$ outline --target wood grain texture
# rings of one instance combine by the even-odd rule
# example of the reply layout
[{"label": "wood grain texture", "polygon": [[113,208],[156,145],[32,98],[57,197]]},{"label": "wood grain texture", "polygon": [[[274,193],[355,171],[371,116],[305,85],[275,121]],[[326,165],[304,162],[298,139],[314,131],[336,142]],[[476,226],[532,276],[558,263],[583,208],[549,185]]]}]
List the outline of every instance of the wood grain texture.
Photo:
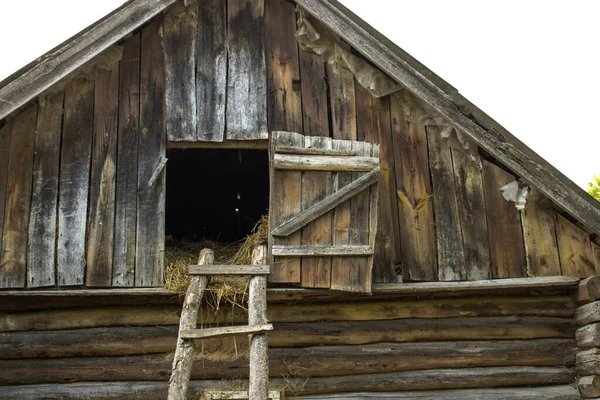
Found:
[{"label": "wood grain texture", "polygon": [[57,264],[58,286],[82,285],[84,281],[86,258],[85,254],[86,218],[88,207],[89,178],[90,170],[93,125],[89,121],[93,121],[94,111],[94,82],[86,79],[77,79],[68,83],[65,89],[65,98],[59,186],[58,221]]},{"label": "wood grain texture", "polygon": [[175,2],[175,0],[136,0],[125,4],[89,27],[47,53],[2,82],[0,89],[0,99],[10,99],[10,101],[0,101],[0,120],[87,62],[126,35],[149,20]]},{"label": "wood grain texture", "polygon": [[294,5],[285,1],[277,0],[265,0],[265,33],[267,74],[269,131],[286,131],[302,133],[303,129],[301,92],[298,84],[300,80],[298,47],[295,35],[296,27],[296,17]]},{"label": "wood grain texture", "polygon": [[114,241],[115,205],[115,180],[116,174],[119,85],[119,64],[115,63],[107,68],[98,68],[96,72],[95,87],[92,156],[90,182],[87,247],[86,286],[111,286],[112,282],[113,249]]},{"label": "wood grain texture", "polygon": [[310,171],[358,171],[360,172],[372,170],[378,166],[379,162],[378,158],[363,156],[346,157],[322,155],[303,155],[281,154],[276,154],[274,158],[273,168],[278,169],[284,169]]},{"label": "wood grain texture", "polygon": [[403,279],[419,281],[438,281],[438,270],[436,252],[435,224],[434,220],[426,134],[424,126],[417,123],[419,116],[418,112],[407,99],[395,93],[391,98],[392,133],[395,168],[394,174],[396,179],[397,187],[399,223],[401,242]]},{"label": "wood grain texture", "polygon": [[551,202],[544,197],[539,191],[531,187],[525,208],[522,211],[522,217],[525,246],[527,256],[528,276],[555,276],[561,274],[556,231],[556,224],[557,214],[552,208]]},{"label": "wood grain texture", "polygon": [[223,140],[225,127],[225,114],[227,75],[227,51],[225,42],[227,18],[226,2],[218,0],[198,1],[198,16],[196,42],[196,83],[197,139],[202,141],[219,142]]},{"label": "wood grain texture", "polygon": [[487,225],[482,173],[475,162],[467,157],[462,152],[452,149],[452,156],[456,186],[456,192],[465,261],[465,271],[468,280],[477,280],[488,279],[492,277],[490,250]]},{"label": "wood grain texture", "polygon": [[227,140],[248,140],[268,138],[267,115],[267,78],[264,45],[263,21],[264,17],[264,0],[230,0],[227,5],[228,19],[227,27],[228,61],[227,91],[226,136]]},{"label": "wood grain texture", "polygon": [[591,244],[593,256],[594,256],[595,267],[596,275],[600,275],[600,246],[594,242],[591,243]]},{"label": "wood grain texture", "polygon": [[[330,110],[331,118],[331,130],[333,139],[358,140],[357,121],[357,105],[354,76],[348,69],[341,68],[336,64],[328,64],[326,66],[327,78],[331,108]],[[360,88],[356,85],[357,92]]]},{"label": "wood grain texture", "polygon": [[[302,175],[302,211],[306,211],[333,193],[332,173],[323,171],[304,171]],[[331,284],[331,257],[302,258],[301,284],[303,287],[316,288],[329,288]],[[333,212],[327,212],[303,227],[301,231],[301,245],[331,245],[333,238],[332,228]],[[333,148],[331,138],[323,137],[313,137],[305,136],[305,147]]]},{"label": "wood grain texture", "polygon": [[11,127],[10,151],[8,165],[8,174],[6,180],[5,214],[3,223],[2,250],[0,257],[0,288],[21,287],[26,286],[28,229],[30,214],[32,187],[32,176],[34,156],[34,147],[38,108],[37,104],[33,104],[15,117]]},{"label": "wood grain texture", "polygon": [[140,109],[140,123],[138,163],[137,220],[135,285],[139,287],[149,287],[162,286],[163,280],[164,256],[164,238],[165,178],[164,168],[155,183],[149,188],[148,183],[157,167],[165,157],[165,131],[163,110],[164,72],[161,45],[159,34],[160,20],[156,20],[142,31],[141,48],[140,96],[141,100]]},{"label": "wood grain texture", "polygon": [[433,192],[433,202],[435,214],[435,221],[437,241],[438,275],[440,281],[468,280],[468,273],[465,263],[457,196],[451,150],[447,143],[442,141],[439,128],[428,126],[426,130],[427,134],[430,170]]},{"label": "wood grain texture", "polygon": [[600,347],[600,323],[593,323],[580,327],[576,332],[576,336],[577,346],[581,349],[588,349]]},{"label": "wood grain texture", "polygon": [[[261,333],[255,332],[250,335],[249,340],[249,382],[248,395],[249,399],[263,399],[268,398],[270,369],[268,339],[266,332]],[[256,329],[273,330],[272,324],[268,324],[267,313],[267,277],[258,275],[250,278],[248,293],[249,297],[248,302],[248,327]],[[265,246],[259,245],[252,250],[251,261],[254,266],[260,266],[266,263],[266,255],[267,250]],[[266,328],[259,328],[262,326]]]},{"label": "wood grain texture", "polygon": [[596,322],[600,322],[600,302],[594,301],[577,308],[576,313],[574,317],[575,322],[579,325],[582,326]]},{"label": "wood grain texture", "polygon": [[[197,20],[197,5],[194,1],[186,7],[181,3],[177,3],[164,17],[162,29],[162,45],[164,57],[165,77],[165,122],[168,141],[193,141],[197,139],[196,126],[196,42]],[[204,53],[201,57],[207,57]]]},{"label": "wood grain texture", "polygon": [[577,382],[577,387],[579,391],[583,398],[596,398],[600,397],[600,376],[595,375],[580,377]]},{"label": "wood grain texture", "polygon": [[300,50],[299,53],[302,105],[303,123],[304,134],[308,136],[330,137],[330,130],[328,113],[327,90],[326,83],[325,66],[320,56],[311,52]]},{"label": "wood grain texture", "polygon": [[595,266],[589,236],[585,231],[579,228],[560,215],[557,215],[557,235],[562,274],[584,278],[595,274]]},{"label": "wood grain texture", "polygon": [[[302,194],[302,171],[287,171],[270,169],[270,177],[269,232],[275,227],[301,212],[302,208],[301,198]],[[280,282],[299,283],[301,272],[301,258],[274,258],[274,263],[269,278],[269,282]],[[298,147],[304,145],[304,137],[298,133],[280,132],[273,132],[270,150],[271,163],[275,153],[275,145],[284,145]],[[269,254],[273,245],[301,245],[301,233],[299,231],[287,237],[275,237],[269,234]]]},{"label": "wood grain texture", "polygon": [[5,213],[5,202],[7,190],[7,183],[10,147],[12,125],[14,120],[10,120],[5,122],[0,131],[0,258],[1,260],[2,248],[2,236]]},{"label": "wood grain texture", "polygon": [[513,202],[508,201],[503,198],[500,188],[513,181],[515,177],[497,166],[487,161],[483,161],[483,174],[487,221],[492,264],[493,278],[512,278],[526,276],[526,267],[524,245],[520,213],[516,208]]},{"label": "wood grain texture", "polygon": [[58,92],[45,94],[40,100],[36,132],[34,155],[32,201],[29,228],[27,286],[32,287],[54,286],[56,282],[56,266],[55,261],[59,170],[60,146],[62,127],[64,92]]},{"label": "wood grain texture", "polygon": [[112,285],[118,287],[133,287],[135,283],[135,270],[137,211],[138,161],[138,146],[140,106],[140,46],[141,34],[137,33],[123,44],[123,54],[120,62],[119,89],[119,111],[115,206],[115,224],[112,278]]}]

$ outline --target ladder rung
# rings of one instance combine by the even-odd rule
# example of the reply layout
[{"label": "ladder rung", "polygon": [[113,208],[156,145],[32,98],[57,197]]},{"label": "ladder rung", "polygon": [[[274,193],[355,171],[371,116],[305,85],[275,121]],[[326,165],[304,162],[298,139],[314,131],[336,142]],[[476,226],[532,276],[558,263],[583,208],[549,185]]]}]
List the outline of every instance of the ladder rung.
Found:
[{"label": "ladder rung", "polygon": [[235,326],[212,328],[182,330],[180,334],[182,339],[199,339],[229,336],[247,334],[258,334],[273,330],[272,324],[266,324],[264,325],[253,325]]},{"label": "ladder rung", "polygon": [[207,276],[212,275],[268,275],[270,272],[270,265],[189,265],[189,275],[203,275]]}]

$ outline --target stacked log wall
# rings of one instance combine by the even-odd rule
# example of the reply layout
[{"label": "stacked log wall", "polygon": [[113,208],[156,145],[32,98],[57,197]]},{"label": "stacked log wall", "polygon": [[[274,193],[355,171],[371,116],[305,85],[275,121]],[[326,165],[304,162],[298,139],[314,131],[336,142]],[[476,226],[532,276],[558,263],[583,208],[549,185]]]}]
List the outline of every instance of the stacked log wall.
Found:
[{"label": "stacked log wall", "polygon": [[[14,117],[0,123],[0,288],[74,287],[144,287],[162,285],[164,234],[164,145],[191,146],[235,139],[266,139],[265,131],[285,130],[315,136],[367,141],[381,144],[380,212],[372,282],[465,280],[563,275],[592,276],[600,269],[599,247],[582,228],[533,188],[524,210],[519,211],[502,197],[499,187],[518,178],[487,154],[475,154],[475,162],[440,138],[440,128],[423,123],[423,107],[403,91],[376,99],[346,71],[326,64],[316,56],[299,49],[295,35],[296,5],[286,0],[263,0],[250,3],[212,0],[169,10],[119,44],[123,55],[116,65],[104,65],[93,74],[80,74],[56,86]],[[252,85],[252,91],[233,91],[232,75]],[[301,282],[300,268],[290,268],[289,283]],[[249,104],[256,104],[251,113],[239,112]],[[251,31],[250,43],[239,39]]]},{"label": "stacked log wall", "polygon": [[[439,292],[417,297],[413,294],[381,293],[372,296],[310,295],[269,292],[268,317],[275,330],[268,334],[271,383],[273,388],[285,390],[286,396],[299,399],[356,398],[417,398],[439,390],[437,398],[470,398],[476,389],[484,389],[504,398],[530,398],[534,394],[564,398],[579,398],[573,386],[576,345],[573,320],[576,305],[572,297],[574,284],[551,290],[524,289],[502,296],[489,291],[478,295],[468,290],[450,297],[447,293]],[[0,323],[0,398],[36,399],[41,398],[165,398],[177,336],[180,307],[178,298],[162,294],[136,300],[130,296],[129,306],[121,299],[108,296],[95,304],[80,296],[75,304],[55,295],[46,310],[27,302],[6,302]],[[235,337],[197,341],[190,396],[197,396],[202,388],[242,387],[248,376],[248,337]],[[247,323],[247,316],[242,309],[222,306],[218,311],[202,309],[199,320],[204,327]]]}]

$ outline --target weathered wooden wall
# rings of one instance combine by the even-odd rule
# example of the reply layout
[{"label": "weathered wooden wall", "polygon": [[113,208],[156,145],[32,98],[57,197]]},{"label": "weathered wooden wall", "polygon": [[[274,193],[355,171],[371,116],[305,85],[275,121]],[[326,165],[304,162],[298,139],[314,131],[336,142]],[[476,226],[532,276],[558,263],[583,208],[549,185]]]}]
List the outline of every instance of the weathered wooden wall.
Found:
[{"label": "weathered wooden wall", "polygon": [[[287,295],[269,294],[268,317],[276,329],[268,335],[271,383],[276,388],[285,389],[287,396],[315,396],[334,392],[341,398],[351,398],[350,392],[396,392],[428,390],[456,390],[491,387],[511,393],[543,393],[576,396],[576,389],[566,390],[574,380],[572,373],[576,349],[573,316],[575,307],[571,285],[548,292],[541,290],[521,291],[505,296],[463,293],[450,297],[441,291],[425,300],[412,295],[376,294],[370,300],[368,296],[293,297],[297,300],[290,306]],[[56,303],[52,309],[36,310],[22,302],[13,304],[0,321],[0,398],[137,398],[153,399],[164,397],[176,341],[179,306],[177,298],[156,298],[153,305],[119,305],[124,300],[108,297],[94,307],[81,296],[76,306]],[[197,344],[197,355],[192,374],[193,396],[202,388],[243,385],[248,373],[248,341],[245,337],[206,340]],[[243,311],[224,306],[217,312],[203,310],[200,319],[203,325],[245,323],[247,317]]]},{"label": "weathered wooden wall", "polygon": [[[172,8],[121,43],[123,55],[118,64],[104,65],[58,86],[12,118],[0,123],[0,288],[59,286],[160,286],[162,281],[164,238],[164,172],[147,187],[165,156],[165,145],[267,138],[267,132],[278,130],[337,139],[360,140],[381,144],[380,210],[372,281],[376,282],[413,281],[466,280],[512,277],[562,275],[589,276],[599,269],[600,258],[592,256],[598,247],[571,219],[558,213],[550,202],[533,189],[523,212],[502,198],[499,188],[516,177],[490,157],[481,155],[482,169],[454,148],[450,149],[439,135],[439,127],[423,124],[422,106],[402,92],[381,98],[372,97],[347,71],[323,63],[316,55],[300,50],[295,36],[296,14],[294,3],[284,0],[229,1],[211,0]],[[302,188],[289,188],[286,199],[290,209],[301,209]],[[294,282],[301,282],[300,269],[291,267]],[[302,240],[299,234],[290,240],[298,245]]]}]

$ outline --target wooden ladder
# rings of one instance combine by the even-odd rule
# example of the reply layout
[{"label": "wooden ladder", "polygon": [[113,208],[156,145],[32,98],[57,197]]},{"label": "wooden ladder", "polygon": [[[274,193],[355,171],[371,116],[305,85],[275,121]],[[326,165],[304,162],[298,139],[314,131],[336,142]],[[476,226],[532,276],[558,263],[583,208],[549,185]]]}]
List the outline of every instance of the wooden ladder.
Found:
[{"label": "wooden ladder", "polygon": [[[267,276],[270,272],[270,265],[265,265],[266,259],[266,246],[259,246],[254,249],[252,256],[252,265],[212,265],[214,261],[214,253],[208,249],[202,249],[197,265],[190,266],[189,272],[192,277],[182,308],[177,345],[173,362],[172,373],[169,383],[168,400],[186,400],[193,361],[195,347],[194,340],[243,334],[252,335],[250,339],[250,362],[248,399],[253,400],[267,400],[269,395],[268,362],[268,346],[266,332],[273,330],[273,326],[267,323],[267,303],[266,299],[267,283]],[[198,312],[202,298],[206,289],[208,278],[212,275],[247,275],[252,276],[249,284],[248,325],[200,329],[196,329]]]}]

